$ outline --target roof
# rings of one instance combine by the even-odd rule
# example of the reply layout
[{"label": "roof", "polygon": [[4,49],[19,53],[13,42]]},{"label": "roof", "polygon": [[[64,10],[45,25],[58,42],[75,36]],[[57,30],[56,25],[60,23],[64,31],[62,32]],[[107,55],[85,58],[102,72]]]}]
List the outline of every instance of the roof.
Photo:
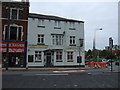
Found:
[{"label": "roof", "polygon": [[32,18],[47,19],[52,20],[65,21],[75,22],[79,22],[84,23],[84,21],[75,20],[71,19],[64,18],[56,16],[48,15],[39,14],[33,13],[29,13],[29,16],[27,17]]}]

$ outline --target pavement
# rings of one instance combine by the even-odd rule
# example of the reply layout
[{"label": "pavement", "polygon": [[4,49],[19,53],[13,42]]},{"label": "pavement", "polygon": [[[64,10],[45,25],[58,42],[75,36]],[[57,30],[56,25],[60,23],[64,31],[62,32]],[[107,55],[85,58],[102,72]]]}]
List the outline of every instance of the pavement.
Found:
[{"label": "pavement", "polygon": [[[8,71],[64,71],[62,72],[66,71],[65,72],[72,70],[72,72],[79,72],[83,72],[87,70],[88,71],[93,71],[104,72],[102,73],[107,72],[111,72],[111,71],[110,68],[111,67],[105,68],[99,68],[95,69],[91,67],[86,66],[84,67],[48,67],[34,68],[19,68],[21,67],[15,68],[8,68]],[[120,73],[120,71],[118,70],[113,70],[112,72],[115,73]],[[0,68],[2,71],[6,71],[6,69],[4,68]],[[80,70],[81,71],[79,71],[79,70]]]},{"label": "pavement", "polygon": [[[64,70],[83,70],[87,68],[79,67],[42,67],[40,68],[8,68],[8,71],[46,71],[57,70],[61,70],[59,71]],[[4,71],[7,69],[3,68],[1,69]]]}]

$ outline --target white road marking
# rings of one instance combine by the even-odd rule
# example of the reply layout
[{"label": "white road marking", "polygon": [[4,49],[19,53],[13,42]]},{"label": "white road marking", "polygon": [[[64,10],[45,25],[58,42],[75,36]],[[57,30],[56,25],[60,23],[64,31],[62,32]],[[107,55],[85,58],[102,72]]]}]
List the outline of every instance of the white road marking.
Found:
[{"label": "white road marking", "polygon": [[68,71],[54,71],[52,72],[59,73],[70,72],[84,72],[86,70],[70,70]]},{"label": "white road marking", "polygon": [[74,87],[77,87],[79,85],[74,85]]},{"label": "white road marking", "polygon": [[34,74],[37,75],[69,75],[67,74]]}]

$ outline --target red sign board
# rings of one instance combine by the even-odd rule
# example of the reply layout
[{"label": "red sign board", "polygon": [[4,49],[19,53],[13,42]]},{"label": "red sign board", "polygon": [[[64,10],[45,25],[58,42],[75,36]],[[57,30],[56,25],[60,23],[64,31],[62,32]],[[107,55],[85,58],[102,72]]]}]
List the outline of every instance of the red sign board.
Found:
[{"label": "red sign board", "polygon": [[[13,53],[23,53],[24,51],[25,43],[23,42],[9,42],[9,52],[11,53],[15,52]],[[0,42],[0,52],[6,52],[7,44],[7,42]]]}]

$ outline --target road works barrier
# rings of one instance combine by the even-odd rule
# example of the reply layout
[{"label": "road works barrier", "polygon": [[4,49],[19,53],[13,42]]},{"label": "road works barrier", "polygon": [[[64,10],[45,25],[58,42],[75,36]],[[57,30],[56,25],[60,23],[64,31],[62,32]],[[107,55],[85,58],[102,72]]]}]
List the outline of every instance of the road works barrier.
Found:
[{"label": "road works barrier", "polygon": [[90,67],[95,68],[107,68],[107,63],[105,62],[89,62],[86,64]]}]

